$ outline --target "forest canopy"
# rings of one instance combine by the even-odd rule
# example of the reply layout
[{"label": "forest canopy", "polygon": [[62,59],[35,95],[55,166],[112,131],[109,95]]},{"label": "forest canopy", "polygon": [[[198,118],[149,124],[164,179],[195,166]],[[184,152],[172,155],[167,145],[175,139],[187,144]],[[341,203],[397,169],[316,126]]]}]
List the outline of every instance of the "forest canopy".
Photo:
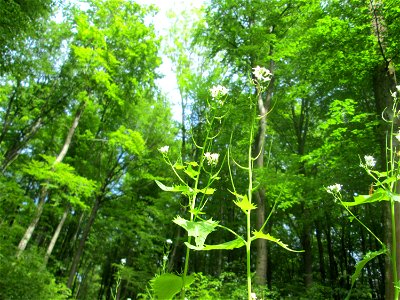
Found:
[{"label": "forest canopy", "polygon": [[[400,299],[400,191],[399,178],[400,112],[398,105],[400,86],[396,78],[400,57],[400,3],[396,0],[377,1],[233,0],[208,0],[200,7],[169,11],[169,31],[158,31],[154,16],[160,13],[156,5],[145,5],[133,0],[91,0],[66,2],[51,0],[0,0],[0,239],[0,299],[383,299]],[[167,60],[171,64],[179,97],[172,96],[160,87],[161,67]]]}]

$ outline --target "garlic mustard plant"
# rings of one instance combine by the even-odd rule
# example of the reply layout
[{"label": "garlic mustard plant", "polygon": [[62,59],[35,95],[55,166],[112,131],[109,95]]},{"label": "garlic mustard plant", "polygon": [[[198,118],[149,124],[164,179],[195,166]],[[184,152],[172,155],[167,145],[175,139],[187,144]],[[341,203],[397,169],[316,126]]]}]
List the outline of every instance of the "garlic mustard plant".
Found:
[{"label": "garlic mustard plant", "polygon": [[219,157],[219,154],[218,153],[214,153],[206,152],[204,155],[207,161],[208,165],[217,165]]},{"label": "garlic mustard plant", "polygon": [[335,185],[331,185],[326,188],[327,192],[332,194],[339,193],[341,191],[342,187],[342,185],[340,184],[333,184]]},{"label": "garlic mustard plant", "polygon": [[[256,101],[250,97],[250,108],[254,111],[249,119],[250,127],[245,163],[243,166],[231,157],[231,148],[229,144],[227,156],[229,174],[233,190],[228,191],[234,205],[239,207],[246,217],[246,235],[243,236],[232,229],[224,226],[211,218],[205,219],[203,210],[207,202],[216,190],[211,186],[215,181],[220,179],[219,174],[225,159],[220,162],[220,154],[211,152],[213,142],[218,134],[219,126],[213,126],[215,119],[219,122],[227,115],[218,116],[219,110],[215,105],[219,103],[218,101],[210,102],[206,123],[208,127],[202,144],[194,143],[200,152],[199,161],[184,162],[180,161],[172,162],[167,149],[160,149],[164,159],[171,169],[179,182],[179,185],[167,186],[160,182],[155,181],[162,190],[170,192],[179,192],[188,199],[189,218],[178,216],[172,221],[186,230],[188,235],[184,269],[181,277],[173,274],[165,274],[154,279],[155,285],[158,289],[166,288],[174,295],[180,292],[180,299],[185,299],[185,291],[194,280],[192,275],[188,276],[190,250],[202,251],[211,250],[230,250],[245,247],[246,251],[247,300],[257,299],[256,294],[252,292],[251,245],[256,239],[264,239],[275,243],[289,251],[298,252],[302,251],[291,250],[288,246],[270,234],[263,232],[273,210],[260,228],[255,229],[252,223],[251,212],[257,208],[253,201],[253,194],[257,187],[253,187],[253,164],[256,158],[252,156],[252,148],[254,140],[254,132],[256,131],[257,103],[272,77],[271,71],[258,66],[253,71],[256,80],[250,82],[255,86],[257,93]],[[207,235],[218,229],[225,230],[236,237],[232,240],[218,245],[206,244]],[[248,186],[244,191],[236,190],[234,177],[231,168],[231,164],[235,164],[240,168],[246,171]],[[223,96],[227,95],[228,89],[219,85],[210,89],[211,97],[218,100]],[[171,276],[175,280],[176,286],[171,285]],[[162,291],[158,290],[155,294],[162,295]],[[341,189],[336,187],[338,191]]]},{"label": "garlic mustard plant", "polygon": [[370,155],[365,155],[364,157],[365,161],[365,165],[366,167],[371,168],[375,167],[376,163],[376,161],[374,157]]},{"label": "garlic mustard plant", "polygon": [[267,69],[263,67],[258,66],[254,68],[253,69],[253,73],[258,82],[266,82],[271,80],[272,78],[272,73]]},{"label": "garlic mustard plant", "polygon": [[225,87],[221,85],[216,85],[218,86],[213,86],[210,90],[212,98],[218,98],[224,96],[228,94],[228,89]]},{"label": "garlic mustard plant", "polygon": [[164,154],[168,153],[169,149],[169,146],[165,146],[161,147],[160,149],[158,149],[160,153]]}]

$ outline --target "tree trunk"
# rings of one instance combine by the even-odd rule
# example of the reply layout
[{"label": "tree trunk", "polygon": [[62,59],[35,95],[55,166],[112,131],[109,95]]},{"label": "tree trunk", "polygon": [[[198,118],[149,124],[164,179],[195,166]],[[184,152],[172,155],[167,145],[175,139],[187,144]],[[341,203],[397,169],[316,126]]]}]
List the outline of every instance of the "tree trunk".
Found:
[{"label": "tree trunk", "polygon": [[[393,103],[393,99],[391,92],[396,91],[396,81],[395,68],[392,62],[392,58],[387,56],[386,47],[388,35],[386,21],[383,14],[384,4],[382,0],[374,1],[371,0],[369,6],[371,17],[371,26],[379,47],[378,50],[382,59],[382,63],[375,68],[373,76],[373,87],[377,112],[378,116],[384,114],[385,119],[394,122],[394,129],[396,133],[399,128],[399,120],[394,118],[394,112],[392,111]],[[385,209],[386,215],[384,224],[386,233],[385,240],[389,253],[386,257],[385,284],[385,299],[393,299],[395,294],[394,274],[392,262],[390,258],[393,250],[393,246],[400,245],[400,234],[399,230],[400,220],[400,204],[395,202],[395,216],[394,225],[391,219],[391,209],[388,202]],[[381,128],[379,139],[381,140],[381,154],[382,162],[386,162],[387,140],[387,133],[390,133],[389,128]],[[400,278],[400,265],[399,248],[396,252],[397,277]],[[393,139],[394,143],[390,147],[398,147],[399,146],[395,139]],[[400,189],[399,183],[396,184],[396,192],[399,193]],[[394,231],[395,237],[393,237],[392,226],[396,226]]]},{"label": "tree trunk", "polygon": [[311,236],[310,231],[311,233],[311,227],[308,221],[310,217],[309,209],[303,208],[303,215],[305,218],[302,230],[301,237],[301,242],[303,250],[304,250],[303,255],[303,274],[304,282],[306,289],[310,288],[313,282],[312,261],[312,249]]},{"label": "tree trunk", "polygon": [[42,119],[38,118],[30,128],[30,130],[28,133],[24,134],[20,140],[14,142],[8,149],[4,155],[4,159],[2,163],[1,171],[4,173],[4,172],[8,167],[18,156],[20,152],[20,151],[26,144],[36,133],[38,131],[42,124]]},{"label": "tree trunk", "polygon": [[[398,120],[393,120],[393,113],[391,109],[393,105],[393,99],[391,95],[391,91],[395,91],[396,87],[396,83],[394,75],[389,70],[389,64],[383,65],[377,67],[374,74],[373,81],[374,94],[376,103],[377,114],[381,114],[385,111],[385,115],[384,117],[395,122],[395,126],[394,130],[397,131],[399,127],[398,124]],[[390,257],[391,250],[393,245],[392,225],[390,203],[384,203],[385,209],[385,220],[384,224],[386,233],[385,242],[389,251],[389,255],[386,257],[385,280],[385,299],[393,299],[394,295],[393,272],[392,273],[393,268]],[[381,151],[381,156],[382,162],[386,162],[387,140],[387,133],[391,130],[383,125],[380,131]],[[399,228],[400,222],[399,207],[399,203],[395,203],[395,209],[396,239],[397,240],[396,244],[400,246],[400,235]],[[400,278],[400,256],[397,259],[397,264],[398,278]],[[396,185],[397,193],[399,193],[399,184]],[[391,147],[397,147],[400,146],[396,144]],[[396,255],[399,256],[398,250]],[[392,140],[395,142],[396,138]]]},{"label": "tree trunk", "polygon": [[67,218],[70,208],[70,207],[68,204],[64,210],[63,214],[59,223],[48,246],[45,256],[44,261],[45,265],[47,265],[49,258],[51,255],[57,240],[60,234],[62,228]]},{"label": "tree trunk", "polygon": [[336,288],[337,276],[337,265],[335,259],[332,241],[331,234],[331,232],[329,224],[329,218],[327,221],[327,226],[326,231],[325,233],[327,242],[327,246],[329,261],[329,276],[330,284],[332,288]]},{"label": "tree trunk", "polygon": [[[260,92],[258,96],[257,100],[258,104],[258,110],[260,117],[258,134],[257,134],[255,142],[255,155],[257,156],[256,163],[256,168],[264,168],[265,139],[267,126],[267,115],[269,111],[272,95],[273,78],[268,88],[265,103]],[[265,285],[267,280],[268,257],[267,242],[265,239],[257,239],[256,242],[257,255],[256,260],[256,273],[255,282],[259,285]],[[265,188],[259,188],[255,194],[257,202],[256,217],[256,226],[257,230],[260,230],[265,222],[266,209]],[[274,65],[271,61],[271,67]]]},{"label": "tree trunk", "polygon": [[26,248],[27,245],[32,236],[33,233],[37,225],[42,214],[46,199],[47,195],[47,189],[43,188],[40,195],[38,205],[36,209],[34,217],[31,222],[27,229],[18,246],[17,255],[18,258]]},{"label": "tree trunk", "polygon": [[324,258],[324,247],[322,241],[322,235],[320,226],[320,222],[316,222],[316,235],[318,248],[319,264],[319,268],[321,280],[322,283],[324,284],[326,280],[326,274]]},{"label": "tree trunk", "polygon": [[82,234],[82,236],[78,245],[78,247],[73,258],[70,270],[67,286],[68,288],[72,289],[78,267],[79,262],[83,253],[84,247],[95,219],[99,208],[101,199],[99,195],[96,199],[87,223]]}]

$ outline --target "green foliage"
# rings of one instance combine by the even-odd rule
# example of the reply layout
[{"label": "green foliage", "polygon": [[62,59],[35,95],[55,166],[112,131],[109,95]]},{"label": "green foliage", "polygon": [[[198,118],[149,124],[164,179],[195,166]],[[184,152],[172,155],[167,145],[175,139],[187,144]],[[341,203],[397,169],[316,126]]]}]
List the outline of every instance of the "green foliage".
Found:
[{"label": "green foliage", "polygon": [[23,256],[17,259],[10,247],[7,249],[4,244],[0,249],[0,298],[3,299],[40,300],[56,300],[69,299],[70,291],[63,283],[57,283],[53,275],[48,271],[43,263],[43,257],[33,249],[25,252]]},{"label": "green foliage", "polygon": [[189,236],[191,236],[195,238],[196,248],[203,248],[206,239],[209,234],[214,231],[217,226],[218,226],[218,222],[214,221],[211,219],[203,221],[198,221],[194,222],[192,221],[188,221],[178,216],[173,220],[173,222],[182,227],[187,231]]},{"label": "green foliage", "polygon": [[185,276],[185,280],[180,276],[174,274],[166,273],[161,275],[157,276],[151,281],[151,285],[157,300],[158,299],[171,299],[185,287],[189,287],[195,280],[195,277],[191,275],[189,276]]},{"label": "green foliage", "polygon": [[287,244],[285,244],[279,240],[280,239],[274,237],[269,234],[266,234],[260,231],[254,231],[253,234],[253,239],[259,239],[257,238],[264,239],[274,242],[286,250],[293,252],[304,252],[304,250],[293,250],[289,248]]},{"label": "green foliage", "polygon": [[135,154],[137,155],[142,154],[145,148],[145,142],[142,137],[142,136],[139,132],[128,129],[124,127],[126,126],[121,126],[117,131],[110,133],[110,139],[109,141],[111,146],[120,146],[129,153]]},{"label": "green foliage", "polygon": [[48,189],[58,191],[63,191],[61,195],[69,201],[73,205],[79,206],[83,208],[87,208],[87,206],[81,198],[86,198],[92,195],[97,186],[95,182],[75,174],[75,169],[70,165],[63,163],[55,163],[55,158],[48,156],[42,155],[42,158],[46,161],[38,161],[34,160],[23,169],[23,172],[32,176]]}]

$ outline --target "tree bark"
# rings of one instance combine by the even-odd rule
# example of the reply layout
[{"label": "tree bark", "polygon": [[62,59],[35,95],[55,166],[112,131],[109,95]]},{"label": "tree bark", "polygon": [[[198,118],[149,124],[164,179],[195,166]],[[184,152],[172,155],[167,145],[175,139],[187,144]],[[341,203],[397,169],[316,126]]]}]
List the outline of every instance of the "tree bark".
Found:
[{"label": "tree bark", "polygon": [[304,282],[306,289],[310,288],[313,282],[312,261],[313,263],[312,254],[312,249],[311,236],[310,231],[311,233],[311,227],[309,221],[308,221],[310,217],[310,213],[308,209],[303,207],[303,215],[305,218],[304,222],[300,239],[301,239],[302,249],[304,250],[303,255],[303,274]]},{"label": "tree bark", "polygon": [[26,144],[36,133],[40,128],[42,125],[42,118],[38,118],[32,125],[30,128],[29,132],[23,135],[21,139],[17,141],[14,142],[12,146],[9,147],[9,148],[4,155],[4,160],[3,160],[1,169],[3,173],[18,156],[20,151]]},{"label": "tree bark", "polygon": [[326,279],[325,261],[324,258],[324,247],[322,241],[322,234],[320,226],[320,222],[316,222],[316,235],[318,248],[319,262],[319,268],[321,280],[322,283],[325,283]]},{"label": "tree bark", "polygon": [[[386,21],[383,14],[384,8],[384,4],[382,0],[374,1],[370,0],[369,8],[371,16],[371,26],[378,44],[378,51],[381,55],[382,61],[374,70],[373,79],[373,89],[375,98],[376,110],[377,115],[384,115],[385,120],[394,121],[394,130],[396,133],[399,129],[399,120],[394,118],[395,112],[392,111],[393,103],[393,99],[391,92],[396,91],[396,79],[395,68],[392,62],[392,58],[388,57],[386,51],[388,34]],[[394,225],[391,218],[391,212],[390,203],[385,204],[385,213],[386,213],[384,225],[386,234],[385,241],[389,253],[386,257],[385,280],[385,299],[394,299],[395,289],[394,277],[392,260],[390,259],[394,240],[396,245],[400,245],[400,203],[395,202],[395,210]],[[386,162],[387,145],[399,149],[399,145],[395,139],[393,139],[394,144],[390,145],[390,143],[387,139],[390,133],[390,129],[386,127],[382,126],[378,137],[381,142],[381,156],[382,162]],[[397,278],[400,278],[400,255],[398,247],[396,255]],[[400,185],[397,181],[396,188],[396,193],[400,193]],[[392,226],[395,226],[395,237],[393,237]]]},{"label": "tree bark", "polygon": [[43,188],[40,195],[37,208],[36,209],[35,214],[23,237],[22,238],[19,243],[17,253],[17,257],[19,257],[26,248],[27,245],[37,225],[42,214],[46,199],[47,195],[47,189]]},{"label": "tree bark", "polygon": [[327,242],[327,246],[329,261],[329,278],[332,289],[336,287],[337,275],[338,275],[337,268],[337,264],[335,260],[334,252],[333,247],[331,234],[331,230],[329,225],[330,223],[328,218],[327,221],[327,227],[325,233]]},{"label": "tree bark", "polygon": [[96,199],[87,223],[82,234],[78,247],[73,258],[69,274],[67,285],[68,288],[72,289],[74,283],[79,262],[83,253],[84,247],[90,232],[92,226],[95,220],[100,204],[101,199],[99,195]]},{"label": "tree bark", "polygon": [[[265,100],[264,101],[260,92],[257,99],[259,115],[260,115],[259,128],[255,143],[256,167],[260,169],[264,167],[265,140],[267,127],[267,115],[269,111],[272,95],[273,79],[272,79],[268,88]],[[259,285],[265,285],[267,281],[268,257],[267,241],[263,239],[257,239],[255,243],[257,252],[256,263],[256,273],[255,282]],[[266,209],[265,188],[259,188],[255,193],[257,202],[256,217],[256,228],[259,230],[263,225],[265,221]],[[270,64],[270,70],[273,70],[273,61]]]},{"label": "tree bark", "polygon": [[70,207],[71,206],[67,205],[64,210],[63,214],[59,223],[48,246],[45,256],[44,261],[45,265],[47,265],[49,258],[51,255],[57,240],[60,234],[62,228],[67,218],[70,208]]}]

